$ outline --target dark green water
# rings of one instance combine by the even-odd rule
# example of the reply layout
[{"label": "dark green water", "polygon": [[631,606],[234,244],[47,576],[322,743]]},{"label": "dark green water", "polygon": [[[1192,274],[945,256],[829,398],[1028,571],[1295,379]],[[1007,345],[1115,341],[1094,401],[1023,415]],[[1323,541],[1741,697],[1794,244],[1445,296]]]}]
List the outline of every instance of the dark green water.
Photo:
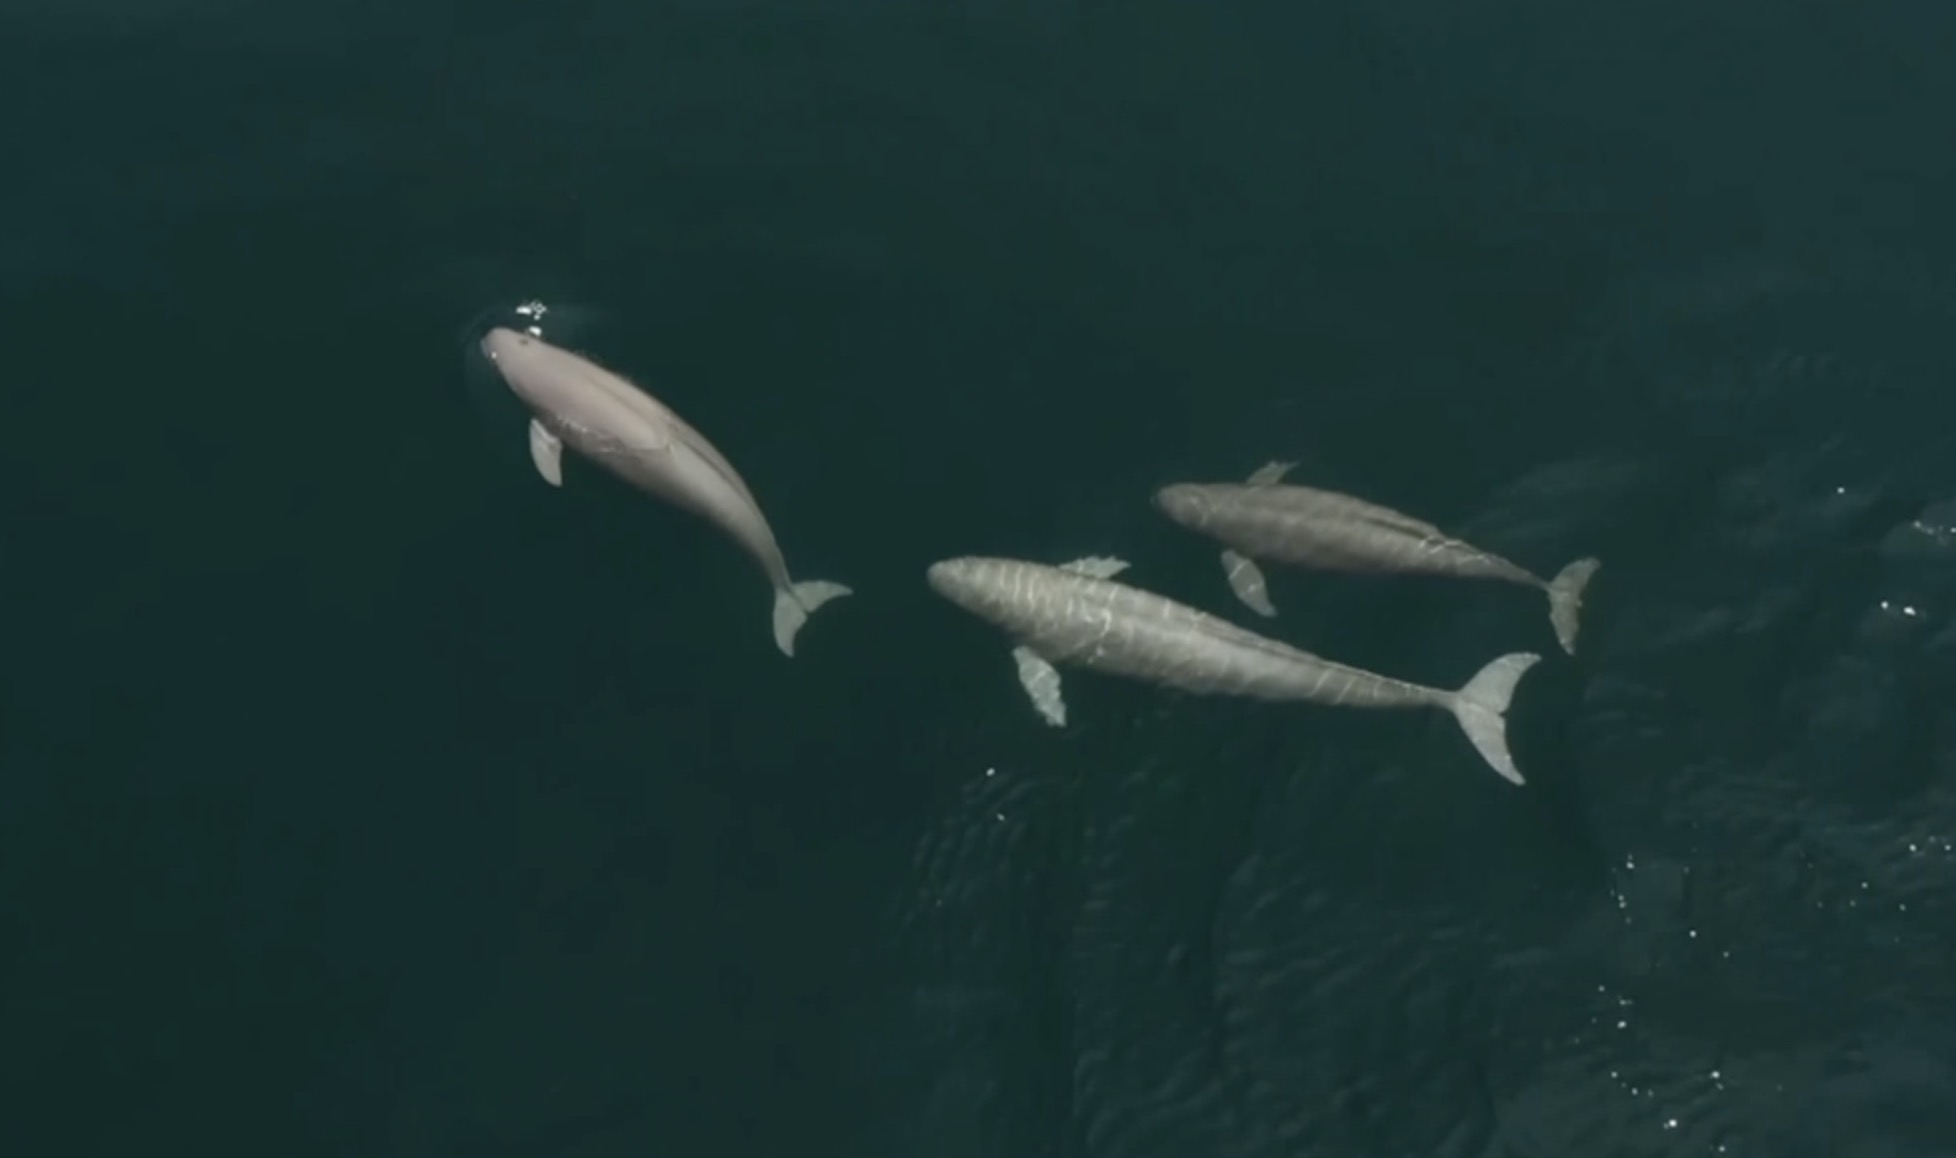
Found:
[{"label": "dark green water", "polygon": [[[6,520],[0,558],[0,1051],[9,1154],[1209,1156],[1923,1156],[1956,1153],[1956,236],[1955,15],[1930,6],[1385,0],[1299,4],[779,3],[256,6],[85,3],[0,8]],[[1125,556],[1132,581],[1241,621],[1210,549],[1149,509],[1162,482],[1239,476],[1269,458],[1299,458],[1298,478],[1398,505],[1541,571],[1600,555],[1579,657],[1550,656],[1520,687],[1511,728],[1525,789],[1491,776],[1446,719],[1199,701],[1083,674],[1067,677],[1072,726],[1043,728],[1017,688],[1003,638],[930,595],[923,568],[948,555]],[[586,470],[555,492],[529,471],[520,423],[469,381],[471,327],[532,295],[553,303],[563,336],[654,389],[726,450],[762,498],[795,571],[857,589],[811,623],[792,662],[772,649],[765,583],[713,533]],[[1276,635],[1343,661],[1451,687],[1503,650],[1554,650],[1539,596],[1521,589],[1275,573]]]}]

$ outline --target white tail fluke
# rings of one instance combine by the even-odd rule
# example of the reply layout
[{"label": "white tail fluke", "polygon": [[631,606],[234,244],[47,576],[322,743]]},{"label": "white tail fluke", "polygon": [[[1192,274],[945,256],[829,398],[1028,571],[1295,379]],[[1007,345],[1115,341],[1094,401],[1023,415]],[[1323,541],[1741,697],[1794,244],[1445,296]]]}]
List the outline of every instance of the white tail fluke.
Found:
[{"label": "white tail fluke", "polygon": [[811,614],[833,599],[852,594],[852,589],[841,584],[819,580],[811,580],[792,584],[788,589],[776,589],[773,613],[773,629],[777,645],[784,655],[793,657],[795,638]]},{"label": "white tail fluke", "polygon": [[1574,655],[1579,627],[1579,619],[1585,588],[1600,566],[1600,562],[1593,558],[1584,558],[1568,564],[1547,586],[1551,620],[1557,639],[1567,654]]},{"label": "white tail fluke", "polygon": [[1523,784],[1523,778],[1514,764],[1507,745],[1505,716],[1515,688],[1522,676],[1542,658],[1535,653],[1511,653],[1497,658],[1488,664],[1451,698],[1449,706],[1474,747],[1498,774],[1515,785]]}]

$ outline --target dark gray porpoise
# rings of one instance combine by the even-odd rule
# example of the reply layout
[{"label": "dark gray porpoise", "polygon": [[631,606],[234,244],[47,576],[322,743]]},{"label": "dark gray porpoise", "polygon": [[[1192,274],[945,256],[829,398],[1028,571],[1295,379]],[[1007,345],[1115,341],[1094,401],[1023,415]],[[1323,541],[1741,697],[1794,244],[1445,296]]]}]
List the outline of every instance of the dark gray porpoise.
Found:
[{"label": "dark gray porpoise", "polygon": [[1183,483],[1163,487],[1155,494],[1155,504],[1171,521],[1225,544],[1222,561],[1233,591],[1243,603],[1264,616],[1275,615],[1257,559],[1331,571],[1415,574],[1505,581],[1539,588],[1548,594],[1552,626],[1564,651],[1574,654],[1584,590],[1600,563],[1591,557],[1568,564],[1553,580],[1545,580],[1503,558],[1444,534],[1436,527],[1396,511],[1345,494],[1279,483],[1291,463],[1270,463],[1253,474],[1246,483]]},{"label": "dark gray porpoise", "polygon": [[1158,595],[1110,580],[1128,565],[1110,557],[1085,558],[1059,567],[1012,559],[965,557],[938,562],[928,569],[928,584],[945,599],[1005,630],[1012,639],[1020,678],[1036,709],[1052,726],[1064,725],[1065,707],[1055,664],[1078,666],[1191,692],[1361,708],[1440,707],[1452,712],[1481,756],[1507,781],[1523,783],[1506,746],[1505,715],[1517,682],[1541,657],[1529,652],[1497,657],[1458,691],[1429,688],[1331,662]]},{"label": "dark gray porpoise", "polygon": [[498,327],[481,339],[481,349],[533,416],[529,429],[531,456],[538,473],[552,486],[562,486],[561,453],[564,444],[637,488],[708,520],[743,548],[761,567],[774,589],[773,628],[778,648],[793,657],[795,637],[811,613],[829,601],[852,592],[841,584],[817,580],[793,582],[771,529],[743,479],[715,446],[671,410],[617,374],[527,333]]}]

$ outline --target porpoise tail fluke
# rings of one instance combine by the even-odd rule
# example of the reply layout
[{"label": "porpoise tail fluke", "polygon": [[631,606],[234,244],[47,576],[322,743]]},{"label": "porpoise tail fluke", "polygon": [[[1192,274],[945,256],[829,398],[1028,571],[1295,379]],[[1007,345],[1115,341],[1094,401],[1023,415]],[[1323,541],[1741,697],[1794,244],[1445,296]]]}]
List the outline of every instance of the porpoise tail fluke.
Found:
[{"label": "porpoise tail fluke", "polygon": [[1579,629],[1579,620],[1585,588],[1600,566],[1599,560],[1592,558],[1582,558],[1564,567],[1546,587],[1552,625],[1559,642],[1567,654],[1574,655]]},{"label": "porpoise tail fluke", "polygon": [[852,594],[852,589],[841,584],[822,580],[809,580],[776,590],[773,611],[773,627],[776,644],[785,656],[793,658],[795,638],[810,616],[825,604],[835,599]]},{"label": "porpoise tail fluke", "polygon": [[1507,743],[1505,714],[1521,677],[1542,658],[1535,653],[1510,653],[1491,661],[1453,696],[1449,706],[1474,747],[1497,773],[1513,784],[1520,785],[1525,781],[1513,762]]}]

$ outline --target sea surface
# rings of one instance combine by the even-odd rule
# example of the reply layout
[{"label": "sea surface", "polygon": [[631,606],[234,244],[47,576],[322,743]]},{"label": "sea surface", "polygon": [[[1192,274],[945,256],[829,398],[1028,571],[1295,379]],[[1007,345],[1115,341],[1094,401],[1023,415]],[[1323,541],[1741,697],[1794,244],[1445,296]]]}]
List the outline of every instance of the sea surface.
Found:
[{"label": "sea surface", "polygon": [[[1956,6],[1749,0],[673,0],[508,1],[0,0],[0,487],[0,1152],[22,1158],[139,1154],[657,1158],[1948,1158],[1956,1141]],[[1086,672],[1067,674],[1068,726],[1047,728],[1018,687],[1006,637],[932,594],[924,568],[955,554],[1128,559],[1127,580],[1340,661],[1451,689],[1503,651],[1540,651],[1510,714],[1521,788],[1491,775],[1444,712],[1362,713],[1189,697]],[[762,501],[796,575],[853,586],[780,655],[757,568],[711,529],[573,460],[560,490],[535,476],[519,411],[473,343],[538,301],[545,333],[653,390],[727,452]],[[1292,478],[1398,507],[1546,575],[1584,554],[1602,559],[1573,658],[1556,649],[1540,593],[1519,586],[1271,571],[1274,621],[1234,603],[1213,548],[1151,509],[1165,482],[1239,479],[1269,460],[1297,461]]]}]

